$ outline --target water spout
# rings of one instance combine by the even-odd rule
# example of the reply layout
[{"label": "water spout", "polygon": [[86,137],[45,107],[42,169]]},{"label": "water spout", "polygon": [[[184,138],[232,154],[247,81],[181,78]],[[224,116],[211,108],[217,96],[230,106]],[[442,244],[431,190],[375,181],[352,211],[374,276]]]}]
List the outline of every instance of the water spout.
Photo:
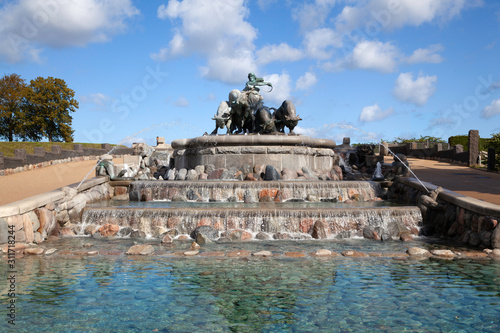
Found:
[{"label": "water spout", "polygon": [[[428,193],[430,192],[426,186],[420,180],[410,168],[407,164],[402,161],[396,154],[387,147],[385,147],[388,151],[400,161],[409,171],[417,180],[423,187],[427,192]],[[382,146],[382,143],[380,143],[378,144]]]},{"label": "water spout", "polygon": [[[102,158],[100,158],[97,162],[89,171],[76,188],[77,191],[78,189],[82,184],[88,177],[90,174],[97,166],[102,160]],[[110,155],[117,146],[114,146],[110,151],[106,153],[106,155]]]},{"label": "water spout", "polygon": [[380,162],[377,162],[376,167],[376,169],[372,177],[372,180],[383,180],[385,179],[383,175],[381,170],[381,166]]}]

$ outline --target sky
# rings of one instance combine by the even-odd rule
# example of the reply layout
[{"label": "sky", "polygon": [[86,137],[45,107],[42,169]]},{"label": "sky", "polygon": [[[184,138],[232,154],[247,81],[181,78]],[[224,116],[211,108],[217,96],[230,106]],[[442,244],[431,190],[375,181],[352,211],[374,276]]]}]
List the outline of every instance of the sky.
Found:
[{"label": "sky", "polygon": [[215,128],[213,117],[221,101],[227,101],[231,89],[243,89],[248,73],[252,72],[273,84],[272,92],[264,86],[261,91],[266,106],[277,107],[285,100],[292,100],[301,119],[295,132],[313,137],[332,139],[341,145],[343,137],[350,137],[352,143],[363,143],[433,135],[446,140],[449,136],[467,134],[470,129],[479,130],[481,138],[500,132],[500,0],[308,0],[176,0],[162,1],[100,0],[0,0],[0,71],[2,75],[18,74],[28,82],[40,76],[62,78],[74,92],[80,108],[73,114],[74,141],[131,145],[134,141],[155,145],[157,136],[165,137],[166,141],[196,137]]}]

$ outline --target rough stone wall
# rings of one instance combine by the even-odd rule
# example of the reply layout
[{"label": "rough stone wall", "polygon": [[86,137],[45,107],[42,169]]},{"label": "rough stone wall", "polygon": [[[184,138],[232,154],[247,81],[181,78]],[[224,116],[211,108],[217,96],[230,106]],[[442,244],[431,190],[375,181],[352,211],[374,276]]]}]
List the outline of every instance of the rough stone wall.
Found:
[{"label": "rough stone wall", "polygon": [[0,217],[0,244],[7,244],[7,227],[14,226],[14,234],[16,243],[40,243],[47,239],[51,234],[60,234],[64,229],[73,224],[80,222],[83,208],[89,203],[100,200],[109,199],[113,194],[113,190],[107,182],[89,188],[84,191],[78,192],[75,188],[65,187],[60,190],[65,194],[62,198],[31,210],[23,213],[4,217]]},{"label": "rough stone wall", "polygon": [[[23,172],[26,167],[33,168],[36,168],[32,166],[57,164],[55,161],[61,160],[66,161],[76,161],[84,157],[96,157],[105,154],[111,150],[111,146],[108,144],[102,144],[101,149],[89,148],[85,148],[80,144],[75,144],[73,150],[63,149],[57,145],[52,146],[50,152],[45,151],[43,147],[34,147],[34,154],[27,154],[24,149],[15,149],[15,157],[6,157],[0,152],[0,170],[9,169],[22,170]],[[115,147],[113,150],[113,155],[121,155],[132,154],[133,152],[131,148],[121,147]]]},{"label": "rough stone wall", "polygon": [[421,210],[424,226],[421,230],[422,235],[429,236],[443,236],[453,239],[462,244],[482,248],[500,248],[500,227],[497,226],[500,219],[500,207],[497,205],[499,214],[495,215],[482,214],[477,212],[482,207],[476,207],[479,209],[472,209],[472,205],[458,205],[444,199],[443,191],[440,187],[430,193],[426,193],[423,189],[412,186],[405,182],[396,181],[389,189],[388,193],[388,197],[392,199],[411,204],[418,205]]}]

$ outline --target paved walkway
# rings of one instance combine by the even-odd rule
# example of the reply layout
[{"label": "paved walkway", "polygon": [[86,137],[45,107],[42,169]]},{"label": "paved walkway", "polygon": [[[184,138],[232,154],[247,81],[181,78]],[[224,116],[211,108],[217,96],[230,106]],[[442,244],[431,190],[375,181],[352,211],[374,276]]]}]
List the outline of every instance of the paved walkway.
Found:
[{"label": "paved walkway", "polygon": [[[97,160],[87,160],[89,161],[73,162],[60,164],[34,170],[14,174],[6,176],[0,177],[0,205],[4,205],[13,202],[50,191],[75,183],[80,182],[96,164]],[[94,177],[95,173],[93,169],[89,177]]]},{"label": "paved walkway", "polygon": [[461,194],[492,203],[500,205],[500,174],[448,163],[421,159],[409,158],[410,167],[419,179]]},{"label": "paved walkway", "polygon": [[[419,179],[465,195],[496,204],[500,206],[500,174],[487,172],[457,165],[429,160],[414,159],[410,158],[410,166]],[[57,165],[26,172],[0,177],[0,206],[46,192],[54,190],[67,185],[80,182],[95,165],[95,160],[75,162]],[[93,169],[89,177],[95,176]],[[385,160],[392,163],[392,158]],[[116,164],[122,161],[115,161]]]}]

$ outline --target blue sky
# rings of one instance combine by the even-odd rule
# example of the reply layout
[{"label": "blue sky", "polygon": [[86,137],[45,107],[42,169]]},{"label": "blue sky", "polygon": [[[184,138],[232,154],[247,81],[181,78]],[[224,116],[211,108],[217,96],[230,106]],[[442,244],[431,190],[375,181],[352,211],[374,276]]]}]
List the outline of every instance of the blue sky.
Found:
[{"label": "blue sky", "polygon": [[296,131],[305,135],[333,139],[339,144],[345,136],[351,137],[351,142],[371,142],[400,137],[436,136],[446,139],[452,135],[467,134],[469,129],[478,129],[482,138],[500,131],[500,0],[315,0],[305,1],[283,0],[199,0],[141,1],[119,0],[20,0],[16,1],[0,1],[0,70],[3,75],[16,73],[28,81],[39,76],[62,78],[75,92],[81,107],[72,115],[76,142],[103,142],[129,144],[136,142],[155,144],[156,136],[164,136],[167,141],[198,136],[214,129],[213,116],[220,102],[226,100],[230,90],[243,88],[250,71],[274,84],[273,92],[262,92],[266,106],[278,107],[284,99],[292,99],[302,120]]}]

